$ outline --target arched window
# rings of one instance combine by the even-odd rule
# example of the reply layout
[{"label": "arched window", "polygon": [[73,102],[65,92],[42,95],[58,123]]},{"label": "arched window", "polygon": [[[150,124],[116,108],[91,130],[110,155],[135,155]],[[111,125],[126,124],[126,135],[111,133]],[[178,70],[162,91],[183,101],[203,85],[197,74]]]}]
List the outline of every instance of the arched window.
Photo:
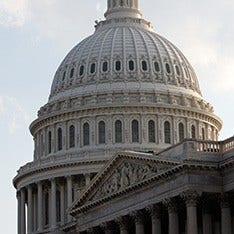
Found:
[{"label": "arched window", "polygon": [[164,142],[167,144],[171,144],[171,127],[169,122],[167,120],[164,124]]},{"label": "arched window", "polygon": [[205,130],[206,129],[202,128],[202,140],[205,140]]},{"label": "arched window", "polygon": [[46,226],[49,225],[49,194],[47,191],[44,196],[45,196],[44,202],[45,201],[44,205],[44,209],[45,215],[44,213],[45,220],[44,221]]},{"label": "arched window", "polygon": [[105,122],[104,121],[100,121],[98,125],[98,130],[99,136],[98,134],[99,138],[99,144],[104,144],[106,140],[105,141],[106,135],[105,137],[106,133],[105,126]]},{"label": "arched window", "polygon": [[115,62],[115,69],[116,71],[120,71],[121,69],[121,60],[120,62],[119,60]]},{"label": "arched window", "polygon": [[90,128],[88,123],[85,123],[83,126],[83,145],[85,146],[90,144]]},{"label": "arched window", "polygon": [[156,60],[154,63],[154,68],[156,72],[160,72],[160,66],[158,62]]},{"label": "arched window", "polygon": [[142,62],[142,69],[143,71],[147,71],[148,69],[147,63],[144,59]]},{"label": "arched window", "polygon": [[191,128],[191,137],[194,139],[196,139],[196,129],[194,125],[192,125]]},{"label": "arched window", "polygon": [[131,128],[132,126],[132,142],[134,143],[138,143],[139,141],[139,122],[137,120],[133,120],[131,126],[132,124]]},{"label": "arched window", "polygon": [[134,66],[134,61],[132,60],[130,60],[128,66],[129,64],[129,69],[130,71],[134,71],[135,67]]},{"label": "arched window", "polygon": [[165,67],[166,65],[166,70],[168,74],[171,74],[171,68],[169,64],[167,62],[166,64]]},{"label": "arched window", "polygon": [[79,76],[83,76],[84,72],[84,65],[81,65],[79,71]]},{"label": "arched window", "polygon": [[180,142],[183,141],[184,137],[184,127],[183,123],[179,123],[179,140]]},{"label": "arched window", "polygon": [[178,66],[176,65],[175,67],[177,75],[180,76],[181,72],[180,74],[180,70]]},{"label": "arched window", "polygon": [[152,120],[151,119],[148,123],[148,134],[149,142],[151,143],[155,143],[155,122]]},{"label": "arched window", "polygon": [[118,143],[122,143],[122,136],[123,138],[122,133],[122,122],[119,120],[118,119],[115,123],[115,142]]},{"label": "arched window", "polygon": [[58,151],[62,150],[62,130],[60,127],[57,132],[57,139],[58,147]]},{"label": "arched window", "polygon": [[72,68],[70,72],[70,78],[73,78],[74,74],[74,68]]},{"label": "arched window", "polygon": [[104,62],[103,62],[102,66],[102,70],[103,72],[107,72],[108,70],[108,62],[106,61]]},{"label": "arched window", "polygon": [[90,74],[94,74],[96,70],[96,64],[94,63],[92,63],[90,67]]},{"label": "arched window", "polygon": [[69,146],[70,148],[74,148],[75,146],[75,129],[74,125],[71,125],[69,128]]},{"label": "arched window", "polygon": [[52,151],[52,134],[50,130],[48,133],[48,153],[49,155]]},{"label": "arched window", "polygon": [[56,218],[57,222],[60,222],[61,220],[61,194],[59,190],[57,190],[56,193],[56,210],[57,214],[56,212]]}]

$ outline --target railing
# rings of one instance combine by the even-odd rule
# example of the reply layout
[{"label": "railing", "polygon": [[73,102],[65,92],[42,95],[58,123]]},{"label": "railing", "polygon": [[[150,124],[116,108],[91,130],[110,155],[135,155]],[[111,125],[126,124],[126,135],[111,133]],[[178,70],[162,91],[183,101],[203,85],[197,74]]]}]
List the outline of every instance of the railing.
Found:
[{"label": "railing", "polygon": [[232,137],[228,139],[223,142],[223,152],[227,152],[233,149],[234,149],[234,137]]}]

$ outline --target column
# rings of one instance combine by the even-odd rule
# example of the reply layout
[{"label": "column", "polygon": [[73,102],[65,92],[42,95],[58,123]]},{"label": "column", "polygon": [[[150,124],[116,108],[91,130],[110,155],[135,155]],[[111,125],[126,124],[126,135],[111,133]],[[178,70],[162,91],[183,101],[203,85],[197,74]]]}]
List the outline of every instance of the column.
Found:
[{"label": "column", "polygon": [[32,187],[30,184],[27,189],[28,197],[28,206],[27,221],[28,232],[29,234],[32,233],[33,229],[33,202]]},{"label": "column", "polygon": [[91,177],[90,179],[90,174],[85,174],[85,184],[86,186],[90,183]]},{"label": "column", "polygon": [[[61,202],[60,200],[61,208],[61,225],[64,225],[65,223],[65,202],[64,204],[65,200],[64,188],[64,184],[62,184],[60,189],[61,193]],[[64,183],[63,181],[62,183]]]},{"label": "column", "polygon": [[118,225],[119,225],[120,233],[121,234],[128,234],[128,232],[129,222],[130,222],[127,216],[124,216],[120,217],[115,220]]},{"label": "column", "polygon": [[197,192],[192,190],[185,191],[187,192],[182,193],[181,197],[185,200],[186,204],[187,214],[187,234],[198,234],[198,230],[197,213],[197,203],[199,196]]},{"label": "column", "polygon": [[[71,207],[72,203],[72,178],[71,176],[67,176],[67,206],[68,206],[67,208]],[[68,222],[71,222],[72,218],[72,216],[68,214],[67,219]]]},{"label": "column", "polygon": [[23,189],[22,188],[20,192],[21,196],[21,210],[20,214],[21,220],[21,230],[20,234],[25,234],[26,232],[26,219],[25,215],[26,217],[25,208],[25,190]]},{"label": "column", "polygon": [[56,182],[54,177],[52,180],[51,178],[51,213],[50,211],[51,217],[51,230],[54,230],[56,228],[57,220],[56,202]]},{"label": "column", "polygon": [[169,225],[169,234],[179,234],[179,227],[178,218],[177,209],[176,200],[173,198],[169,199],[165,199],[164,202],[164,203],[168,208]]},{"label": "column", "polygon": [[137,211],[133,212],[132,216],[133,216],[135,223],[136,234],[144,234],[144,215],[143,211],[139,210],[141,211]]},{"label": "column", "polygon": [[42,183],[40,182],[38,182],[37,187],[37,207],[38,215],[37,213],[38,218],[37,219],[38,223],[37,227],[38,225],[38,232],[42,231],[43,227],[43,214],[42,203],[43,205],[42,201],[43,197],[42,196]]},{"label": "column", "polygon": [[17,196],[18,206],[18,234],[20,234],[21,230],[21,194],[18,190],[17,192]]},{"label": "column", "polygon": [[153,205],[147,208],[147,209],[150,214],[152,223],[152,234],[161,234],[161,226],[160,211],[160,207],[157,205]]},{"label": "column", "polygon": [[229,198],[227,194],[223,194],[221,197],[221,233],[224,234],[232,234],[232,225],[231,214],[231,210],[229,200]]}]

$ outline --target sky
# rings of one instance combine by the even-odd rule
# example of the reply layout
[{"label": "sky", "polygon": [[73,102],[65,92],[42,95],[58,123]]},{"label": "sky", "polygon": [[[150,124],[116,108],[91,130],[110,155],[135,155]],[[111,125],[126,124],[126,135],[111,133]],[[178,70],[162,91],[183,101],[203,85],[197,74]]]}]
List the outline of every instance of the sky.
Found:
[{"label": "sky", "polygon": [[[68,51],[83,39],[94,32],[94,21],[103,19],[103,14],[106,8],[106,0],[83,1],[79,0],[0,0],[0,109],[0,153],[2,160],[0,166],[1,202],[0,225],[5,234],[16,234],[17,220],[17,209],[15,191],[11,182],[19,167],[32,160],[33,154],[33,142],[29,130],[30,123],[36,119],[39,108],[47,102],[54,73]],[[139,0],[140,8],[143,14],[144,18],[152,22],[155,31],[168,39],[181,49],[196,71],[204,98],[214,106],[215,112],[223,121],[223,129],[219,136],[221,140],[232,136],[234,132],[234,108],[232,103],[234,96],[234,0],[182,0],[178,1],[166,0]]]}]

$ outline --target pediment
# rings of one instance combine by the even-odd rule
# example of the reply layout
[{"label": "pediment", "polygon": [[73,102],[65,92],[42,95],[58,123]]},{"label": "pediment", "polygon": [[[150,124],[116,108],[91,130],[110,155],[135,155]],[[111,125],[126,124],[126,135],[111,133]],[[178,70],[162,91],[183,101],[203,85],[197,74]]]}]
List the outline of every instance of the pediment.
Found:
[{"label": "pediment", "polygon": [[180,163],[176,161],[170,161],[162,159],[154,155],[135,152],[122,152],[114,156],[103,168],[91,182],[91,183],[80,196],[76,201],[72,209],[72,210],[85,205],[91,204],[109,197],[113,197],[115,194],[124,193],[124,191],[129,191],[133,187],[137,186],[137,185],[149,180],[153,177],[178,165]]}]

